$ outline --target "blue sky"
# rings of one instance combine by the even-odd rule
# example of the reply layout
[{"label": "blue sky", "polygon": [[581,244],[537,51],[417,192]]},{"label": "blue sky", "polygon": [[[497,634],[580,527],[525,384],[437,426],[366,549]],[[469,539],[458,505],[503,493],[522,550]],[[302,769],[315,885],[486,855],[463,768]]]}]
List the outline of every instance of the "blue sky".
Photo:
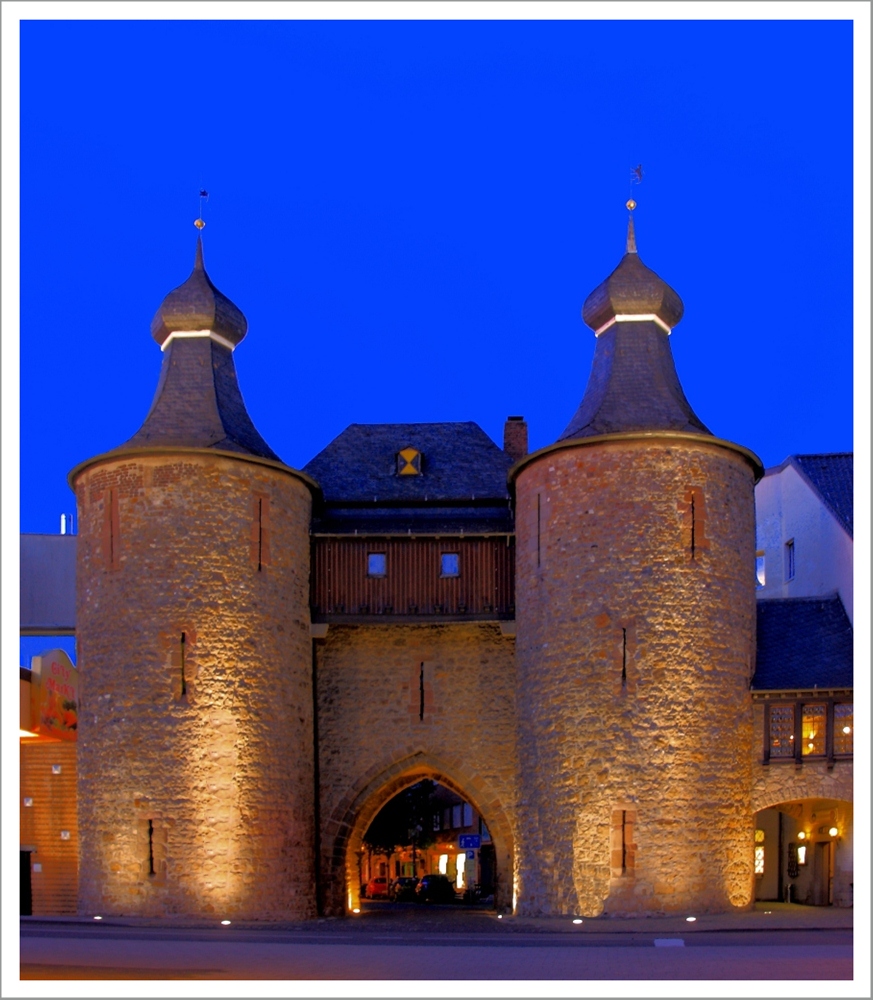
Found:
[{"label": "blue sky", "polygon": [[715,434],[747,446],[772,466],[791,453],[852,450],[852,432],[852,22],[782,21],[274,21],[29,21],[21,24],[21,531],[57,532],[60,514],[73,506],[65,475],[77,462],[121,444],[139,428],[150,406],[162,359],[148,326],[161,300],[192,268],[199,185],[209,189],[204,237],[208,274],[248,317],[250,334],[235,353],[244,398],[261,434],[287,463],[300,468],[351,422],[474,420],[500,443],[506,415],[525,415],[533,449],[554,442],[575,411],[588,378],[595,338],[579,317],[584,298],[616,266],[623,252],[630,167],[642,162],[645,181],[634,189],[639,256],[680,293],[686,315],[671,337],[679,375],[692,406]]}]

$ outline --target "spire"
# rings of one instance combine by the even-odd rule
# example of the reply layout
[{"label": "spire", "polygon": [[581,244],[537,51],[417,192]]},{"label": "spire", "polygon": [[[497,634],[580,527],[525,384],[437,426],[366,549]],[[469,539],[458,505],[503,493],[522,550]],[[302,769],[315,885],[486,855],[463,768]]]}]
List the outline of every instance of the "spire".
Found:
[{"label": "spire", "polygon": [[582,311],[584,322],[595,331],[597,342],[591,372],[582,402],[559,440],[638,430],[677,430],[710,435],[709,431],[694,413],[684,394],[676,372],[668,335],[682,318],[684,307],[677,293],[641,260],[637,251],[633,211],[637,204],[631,199],[626,203],[629,213],[626,252],[616,268],[586,299]]},{"label": "spire", "polygon": [[213,285],[204,268],[202,238],[198,235],[193,269],[187,280],[164,298],[151,323],[152,334],[164,353],[161,373],[152,406],[141,428],[122,448],[131,449],[157,446],[211,448],[260,456],[279,461],[255,427],[246,409],[238,384],[232,351],[246,334],[247,322],[241,311]]},{"label": "spire", "polygon": [[627,202],[627,206],[629,210],[627,236],[626,253],[631,253],[636,254],[637,250],[634,223],[633,220],[633,210],[637,205],[632,199]]}]

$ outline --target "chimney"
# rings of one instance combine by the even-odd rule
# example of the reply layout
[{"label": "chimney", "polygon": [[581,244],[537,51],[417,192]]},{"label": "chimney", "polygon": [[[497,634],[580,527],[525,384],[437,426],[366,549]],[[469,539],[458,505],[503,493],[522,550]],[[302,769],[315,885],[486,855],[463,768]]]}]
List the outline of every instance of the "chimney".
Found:
[{"label": "chimney", "polygon": [[528,454],[528,430],[526,422],[522,416],[509,416],[506,421],[504,429],[504,452],[512,458],[514,463]]}]

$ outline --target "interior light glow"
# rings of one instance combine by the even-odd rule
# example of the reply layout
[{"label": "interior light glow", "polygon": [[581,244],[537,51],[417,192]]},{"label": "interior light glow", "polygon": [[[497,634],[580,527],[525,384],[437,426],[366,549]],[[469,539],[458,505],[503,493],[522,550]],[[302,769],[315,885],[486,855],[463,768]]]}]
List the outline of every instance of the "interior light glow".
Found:
[{"label": "interior light glow", "polygon": [[835,837],[839,834],[838,828],[834,827],[830,827],[828,831],[828,833],[831,837]]},{"label": "interior light glow", "polygon": [[764,911],[765,915],[768,914],[772,914],[772,911]]},{"label": "interior light glow", "polygon": [[806,865],[807,861],[806,854],[807,856],[807,847],[805,844],[797,846],[797,859],[798,865]]},{"label": "interior light glow", "polygon": [[357,914],[361,913],[360,908],[356,907],[352,909],[353,914],[354,913]]},{"label": "interior light glow", "polygon": [[225,920],[220,921],[222,925],[226,926],[231,924],[230,920],[225,919]]},{"label": "interior light glow", "polygon": [[688,916],[690,917],[686,917],[686,922],[695,922],[697,918],[693,916]]},{"label": "interior light glow", "polygon": [[502,919],[502,914],[498,914],[498,919]]},{"label": "interior light glow", "polygon": [[844,734],[848,734],[851,733],[851,727],[849,726],[844,726],[842,730]]},{"label": "interior light glow", "polygon": [[438,869],[439,873],[445,875],[447,872],[448,858],[448,854],[440,854],[438,861]]},{"label": "interior light glow", "polygon": [[799,831],[797,835],[798,840],[805,840],[807,835],[805,831]]},{"label": "interior light glow", "polygon": [[456,870],[457,874],[456,879],[456,888],[460,890],[465,887],[466,861],[466,852],[457,854],[456,859]]}]

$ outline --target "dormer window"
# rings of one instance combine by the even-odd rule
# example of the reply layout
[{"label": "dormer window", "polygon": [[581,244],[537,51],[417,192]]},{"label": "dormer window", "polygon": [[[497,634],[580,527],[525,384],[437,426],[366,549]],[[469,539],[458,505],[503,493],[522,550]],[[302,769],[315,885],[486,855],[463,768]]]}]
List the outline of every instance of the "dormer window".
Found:
[{"label": "dormer window", "polygon": [[420,451],[411,447],[407,447],[398,452],[397,457],[397,474],[402,476],[411,475],[421,475],[421,470],[422,456]]}]

